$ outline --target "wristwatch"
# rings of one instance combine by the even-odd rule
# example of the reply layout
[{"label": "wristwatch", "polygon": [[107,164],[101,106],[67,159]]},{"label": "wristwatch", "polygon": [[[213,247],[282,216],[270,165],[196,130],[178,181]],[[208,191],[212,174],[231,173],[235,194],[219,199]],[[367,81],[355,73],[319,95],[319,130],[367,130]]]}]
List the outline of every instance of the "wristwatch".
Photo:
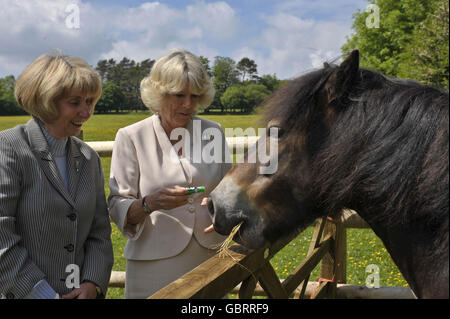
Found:
[{"label": "wristwatch", "polygon": [[152,211],[150,209],[147,204],[145,198],[146,200],[146,196],[144,196],[142,200],[142,207],[144,211],[145,214],[150,215]]}]

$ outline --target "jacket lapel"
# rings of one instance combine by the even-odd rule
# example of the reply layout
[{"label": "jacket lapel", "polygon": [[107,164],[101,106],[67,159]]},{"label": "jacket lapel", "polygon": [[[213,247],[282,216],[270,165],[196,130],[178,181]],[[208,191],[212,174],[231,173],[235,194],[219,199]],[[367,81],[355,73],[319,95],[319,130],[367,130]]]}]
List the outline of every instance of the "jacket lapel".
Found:
[{"label": "jacket lapel", "polygon": [[155,114],[153,117],[153,127],[159,143],[165,156],[169,156],[169,160],[173,165],[173,167],[179,169],[185,178],[185,182],[190,185],[192,181],[192,175],[189,166],[186,159],[180,159],[177,153],[165,131],[161,123],[159,116]]},{"label": "jacket lapel", "polygon": [[32,119],[26,124],[28,137],[30,144],[31,148],[39,164],[45,175],[51,184],[61,195],[64,198],[73,206],[75,206],[74,202],[66,187],[63,182],[56,164],[51,155],[48,144],[38,124],[35,119]]}]

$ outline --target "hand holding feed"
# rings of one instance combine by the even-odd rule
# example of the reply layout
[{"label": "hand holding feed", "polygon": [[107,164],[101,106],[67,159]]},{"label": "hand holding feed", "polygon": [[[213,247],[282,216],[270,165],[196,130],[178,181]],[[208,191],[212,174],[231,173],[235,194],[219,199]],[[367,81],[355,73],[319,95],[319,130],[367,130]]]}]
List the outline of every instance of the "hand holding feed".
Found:
[{"label": "hand holding feed", "polygon": [[168,210],[184,205],[188,203],[189,193],[188,195],[188,190],[184,188],[179,186],[168,188],[162,188],[155,192],[147,195],[147,201],[148,205],[152,211],[161,209]]}]

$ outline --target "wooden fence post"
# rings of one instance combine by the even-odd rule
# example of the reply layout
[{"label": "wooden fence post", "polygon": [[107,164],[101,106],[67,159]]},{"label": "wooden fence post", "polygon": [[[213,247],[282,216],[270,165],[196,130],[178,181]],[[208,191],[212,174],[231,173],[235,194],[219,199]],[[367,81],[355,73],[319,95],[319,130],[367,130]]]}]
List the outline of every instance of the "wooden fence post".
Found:
[{"label": "wooden fence post", "polygon": [[342,222],[340,216],[338,216],[334,219],[328,218],[322,236],[331,236],[334,240],[334,244],[330,246],[330,251],[324,257],[321,264],[321,279],[328,282],[326,294],[327,298],[336,298],[337,283],[346,283],[346,248],[347,250],[346,241],[346,227]]},{"label": "wooden fence post", "polygon": [[[333,243],[330,247],[329,251],[325,254],[323,258],[321,263],[320,274],[320,280],[324,280],[320,284],[317,292],[316,297],[320,297],[323,296],[327,298],[334,298],[336,294],[336,285],[333,281],[335,272],[335,244]],[[329,236],[335,240],[336,234],[336,227],[331,221],[327,220],[324,228],[322,236],[322,241],[325,237]]]},{"label": "wooden fence post", "polygon": [[335,278],[336,283],[342,283],[342,284],[346,283],[346,268],[347,246],[347,228],[339,220],[336,224],[335,252],[335,261],[336,265]]},{"label": "wooden fence post", "polygon": [[[319,245],[322,238],[323,231],[326,223],[326,218],[322,218],[316,225],[314,229],[314,232],[312,237],[307,255],[308,256],[312,254],[313,250],[317,248]],[[305,294],[307,285],[310,277],[310,275],[308,275],[305,279],[299,286],[294,296],[294,299],[303,299]]]}]

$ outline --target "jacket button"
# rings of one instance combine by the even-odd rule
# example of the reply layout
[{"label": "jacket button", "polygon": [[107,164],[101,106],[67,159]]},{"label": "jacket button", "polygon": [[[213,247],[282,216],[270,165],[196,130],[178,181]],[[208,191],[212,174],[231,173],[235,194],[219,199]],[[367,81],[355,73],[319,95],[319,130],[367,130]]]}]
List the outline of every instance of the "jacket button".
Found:
[{"label": "jacket button", "polygon": [[73,244],[69,244],[63,247],[69,252],[73,252],[74,250],[74,246]]},{"label": "jacket button", "polygon": [[191,197],[188,198],[188,203],[191,204],[194,202],[194,199]]},{"label": "jacket button", "polygon": [[188,209],[191,213],[195,212],[195,207],[194,206],[190,206]]},{"label": "jacket button", "polygon": [[66,216],[72,221],[75,221],[77,219],[77,215],[74,213],[72,213]]},{"label": "jacket button", "polygon": [[13,293],[9,292],[8,292],[5,297],[7,298],[5,299],[14,299],[15,297],[15,295]]}]

